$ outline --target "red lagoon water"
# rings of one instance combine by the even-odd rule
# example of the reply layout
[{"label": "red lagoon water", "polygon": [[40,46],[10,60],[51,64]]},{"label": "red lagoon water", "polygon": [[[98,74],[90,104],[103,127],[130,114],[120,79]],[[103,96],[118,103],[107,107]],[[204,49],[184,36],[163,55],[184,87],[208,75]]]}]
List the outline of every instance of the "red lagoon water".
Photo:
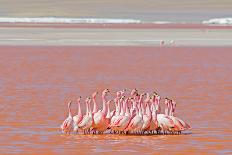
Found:
[{"label": "red lagoon water", "polygon": [[[231,63],[232,57],[232,48],[188,47],[173,47],[167,48],[151,47],[47,47],[0,46],[0,134],[1,138],[0,145],[0,154],[12,153],[23,154],[103,154],[134,154],[138,153],[147,154],[159,154],[163,153],[176,154],[232,154],[232,148],[231,108],[232,100],[232,67]],[[74,135],[66,136],[61,134],[59,126],[67,115],[67,103],[70,99],[75,100],[79,95],[86,97],[95,90],[100,91],[104,88],[109,88],[113,92],[120,89],[130,89],[135,87],[148,92],[156,90],[163,97],[169,97],[177,100],[177,115],[191,124],[192,130],[180,135],[127,136],[123,135]],[[77,106],[72,106],[74,112]]]}]

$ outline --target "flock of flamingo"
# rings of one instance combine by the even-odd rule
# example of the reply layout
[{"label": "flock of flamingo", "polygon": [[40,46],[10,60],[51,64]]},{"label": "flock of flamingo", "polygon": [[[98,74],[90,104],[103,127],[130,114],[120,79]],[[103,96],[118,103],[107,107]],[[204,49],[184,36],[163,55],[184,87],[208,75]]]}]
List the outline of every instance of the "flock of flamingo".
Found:
[{"label": "flock of flamingo", "polygon": [[[179,134],[183,131],[191,128],[190,125],[181,119],[175,116],[176,102],[166,97],[164,101],[165,109],[163,114],[161,111],[161,106],[160,104],[161,98],[155,91],[151,96],[147,93],[141,93],[140,95],[137,89],[133,89],[130,94],[130,98],[125,96],[127,90],[117,91],[116,96],[112,101],[107,99],[109,95],[109,90],[105,89],[101,94],[103,107],[99,111],[96,97],[97,99],[98,92],[93,93],[91,99],[90,97],[85,100],[86,110],[85,116],[82,114],[81,105],[81,97],[78,98],[77,103],[78,110],[77,115],[73,116],[71,112],[71,100],[68,104],[68,109],[69,111],[68,116],[61,125],[61,129],[63,133],[68,134],[72,132],[76,134],[81,131],[85,134],[102,134],[106,132],[114,134],[174,134]],[[115,109],[111,111],[109,106],[114,102]],[[91,109],[90,103],[93,103],[93,109]]]}]

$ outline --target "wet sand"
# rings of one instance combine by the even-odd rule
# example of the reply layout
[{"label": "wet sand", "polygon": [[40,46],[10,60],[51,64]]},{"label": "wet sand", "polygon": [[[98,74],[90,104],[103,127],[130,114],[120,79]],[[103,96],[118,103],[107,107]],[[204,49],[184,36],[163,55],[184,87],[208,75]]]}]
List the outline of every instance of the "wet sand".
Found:
[{"label": "wet sand", "polygon": [[[22,154],[116,154],[165,154],[232,154],[231,108],[232,98],[231,62],[232,58],[231,47],[176,47],[112,46],[105,47],[101,46],[0,46],[0,124],[1,137],[0,146],[0,153],[5,154],[9,153]],[[150,92],[154,90],[158,91],[162,97],[169,97],[177,100],[177,115],[191,124],[192,130],[182,135],[127,136],[113,135],[79,135],[63,136],[59,130],[59,125],[67,115],[66,103],[71,99],[75,100],[81,94],[84,98],[95,90],[101,90],[106,87],[114,91],[125,88],[130,89],[136,87],[141,90]],[[77,108],[73,106],[73,112]]]},{"label": "wet sand", "polygon": [[160,46],[161,41],[165,41],[165,46],[232,46],[232,26],[213,26],[197,24],[22,24],[5,24],[0,24],[0,45],[51,45],[55,46],[58,45],[73,46],[77,45],[82,46],[121,46]]}]

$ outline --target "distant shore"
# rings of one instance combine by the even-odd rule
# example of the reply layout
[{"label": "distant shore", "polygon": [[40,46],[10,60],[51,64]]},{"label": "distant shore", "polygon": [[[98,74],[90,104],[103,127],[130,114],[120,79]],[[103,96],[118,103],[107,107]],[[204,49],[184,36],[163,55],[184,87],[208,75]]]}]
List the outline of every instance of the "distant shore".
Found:
[{"label": "distant shore", "polygon": [[6,23],[0,23],[0,28],[14,28],[12,27],[21,28],[103,28],[122,29],[169,29],[232,29],[232,25],[220,25],[200,24],[192,24],[168,23],[161,24],[157,23],[70,23],[72,24],[66,23],[10,23],[4,22]]},{"label": "distant shore", "polygon": [[32,23],[0,23],[0,45],[53,45],[58,46],[62,45],[73,46],[84,46],[88,45],[101,46],[232,46],[232,26],[221,26],[201,24],[157,24],[135,23],[121,24],[123,23],[111,24],[94,23],[88,24],[50,24],[42,23],[38,24]]}]

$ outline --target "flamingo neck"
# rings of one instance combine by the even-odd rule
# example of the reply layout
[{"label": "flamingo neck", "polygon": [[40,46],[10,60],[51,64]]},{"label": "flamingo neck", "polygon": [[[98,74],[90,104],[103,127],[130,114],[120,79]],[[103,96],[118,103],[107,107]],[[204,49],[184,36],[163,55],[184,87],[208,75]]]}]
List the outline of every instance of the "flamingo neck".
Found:
[{"label": "flamingo neck", "polygon": [[106,104],[107,100],[106,99],[106,95],[102,95],[103,107],[102,112],[104,112],[102,113],[106,115]]},{"label": "flamingo neck", "polygon": [[125,116],[130,116],[130,114],[128,106],[128,102],[126,102],[126,111]]},{"label": "flamingo neck", "polygon": [[110,118],[111,117],[110,114],[110,107],[108,102],[107,104],[107,114],[106,118]]},{"label": "flamingo neck", "polygon": [[92,113],[90,105],[91,101],[88,102],[89,115],[93,114]]},{"label": "flamingo neck", "polygon": [[118,98],[117,96],[114,100],[114,102],[116,113],[118,109]]},{"label": "flamingo neck", "polygon": [[97,112],[97,108],[96,97],[94,97],[93,100],[94,105],[93,106],[93,113],[96,113]]},{"label": "flamingo neck", "polygon": [[136,106],[135,111],[136,115],[140,114],[139,113],[138,106]]},{"label": "flamingo neck", "polygon": [[142,113],[141,106],[142,106],[140,102],[139,106],[138,111],[139,109],[139,116],[142,117]]},{"label": "flamingo neck", "polygon": [[173,116],[173,105],[170,101],[169,104],[170,108],[169,115],[172,116]]},{"label": "flamingo neck", "polygon": [[78,115],[81,116],[82,114],[80,103],[80,101],[77,102],[78,106]]},{"label": "flamingo neck", "polygon": [[157,111],[155,111],[157,110],[153,111],[152,116],[155,121],[157,121]]},{"label": "flamingo neck", "polygon": [[118,116],[120,112],[120,109],[119,100],[118,100],[115,105],[116,105],[116,116]]},{"label": "flamingo neck", "polygon": [[136,101],[134,100],[133,99],[132,104],[133,108],[137,107],[136,106]]},{"label": "flamingo neck", "polygon": [[169,105],[168,106],[168,101],[165,101],[165,115],[168,115]]},{"label": "flamingo neck", "polygon": [[125,115],[126,109],[127,100],[126,99],[123,103],[123,115]]},{"label": "flamingo neck", "polygon": [[149,117],[151,114],[151,112],[149,103],[147,103],[146,108],[146,113]]},{"label": "flamingo neck", "polygon": [[89,111],[88,102],[86,100],[86,115],[88,115]]},{"label": "flamingo neck", "polygon": [[140,103],[140,107],[142,115],[143,114],[145,114],[144,103],[141,97]]},{"label": "flamingo neck", "polygon": [[72,117],[71,110],[71,105],[68,106],[69,113],[69,117]]},{"label": "flamingo neck", "polygon": [[173,101],[172,104],[173,107],[172,112],[173,116],[174,115],[176,106],[176,104],[174,105]]},{"label": "flamingo neck", "polygon": [[123,107],[123,103],[125,101],[120,102],[120,115],[122,116],[124,113]]}]

